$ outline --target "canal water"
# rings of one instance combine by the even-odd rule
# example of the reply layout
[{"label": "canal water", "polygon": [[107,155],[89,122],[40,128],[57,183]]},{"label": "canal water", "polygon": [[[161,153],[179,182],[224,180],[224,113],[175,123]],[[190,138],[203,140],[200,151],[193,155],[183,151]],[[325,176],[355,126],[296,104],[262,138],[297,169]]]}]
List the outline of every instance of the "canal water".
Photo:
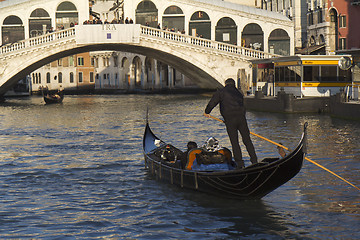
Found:
[{"label": "canal water", "polygon": [[[145,171],[142,150],[142,136],[144,131],[146,108],[149,107],[149,119],[153,131],[164,140],[184,150],[188,140],[196,141],[201,146],[210,135],[217,138],[222,146],[231,147],[223,124],[201,116],[210,96],[192,95],[108,95],[104,96],[66,96],[62,105],[44,105],[42,98],[12,99],[0,106],[0,239],[7,239],[162,239],[360,239],[360,191],[307,161],[299,174],[295,178],[260,200],[238,201],[184,190],[167,184],[157,182]],[[350,181],[360,187],[360,122],[342,120],[319,114],[280,114],[257,112],[247,112],[250,130],[291,148],[297,145],[305,122],[309,122],[308,133],[308,157]],[[275,146],[253,136],[254,143],[259,158],[279,156]],[[219,116],[218,108],[213,111],[214,116]],[[249,158],[245,150],[246,165]]]}]

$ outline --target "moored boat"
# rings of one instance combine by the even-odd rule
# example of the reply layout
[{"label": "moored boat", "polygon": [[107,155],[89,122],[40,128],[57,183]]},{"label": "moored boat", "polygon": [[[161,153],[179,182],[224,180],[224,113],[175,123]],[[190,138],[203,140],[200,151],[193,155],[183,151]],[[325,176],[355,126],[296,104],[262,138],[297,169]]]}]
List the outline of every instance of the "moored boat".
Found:
[{"label": "moored boat", "polygon": [[[187,154],[170,144],[168,144],[157,137],[151,130],[147,121],[143,138],[143,149],[145,160],[145,165],[149,172],[160,181],[176,185],[182,188],[191,189],[219,196],[240,199],[259,199],[273,191],[293,178],[301,170],[306,152],[306,132],[307,124],[304,125],[304,130],[300,141],[295,149],[284,157],[280,158],[266,158],[258,163],[249,166],[242,169],[234,169],[232,163],[227,162],[229,169],[194,169],[189,165],[193,164],[194,158],[198,158],[203,149],[199,148],[193,149]],[[222,155],[228,155],[228,151],[226,148]],[[186,164],[181,163],[185,160]]]}]

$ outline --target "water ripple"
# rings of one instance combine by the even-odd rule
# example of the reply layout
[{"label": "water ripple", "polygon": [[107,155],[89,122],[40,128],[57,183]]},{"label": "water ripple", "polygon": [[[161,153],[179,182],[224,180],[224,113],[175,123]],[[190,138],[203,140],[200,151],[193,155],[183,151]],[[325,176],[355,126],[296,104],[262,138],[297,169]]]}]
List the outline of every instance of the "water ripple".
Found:
[{"label": "water ripple", "polygon": [[[7,239],[207,239],[360,239],[356,223],[360,217],[358,193],[332,175],[306,161],[302,170],[294,179],[259,201],[236,201],[194,192],[158,182],[145,171],[142,149],[142,136],[144,129],[146,107],[150,107],[149,117],[153,131],[163,139],[185,150],[188,139],[202,145],[209,136],[215,136],[223,146],[230,147],[224,125],[201,116],[209,97],[190,95],[136,95],[110,96],[67,96],[61,106],[44,106],[41,99],[36,97],[25,100],[15,100],[1,107],[0,125],[0,238]],[[248,112],[249,126],[252,131],[293,148],[299,140],[304,122],[309,122],[309,157],[359,185],[359,171],[360,151],[358,147],[360,132],[359,123],[336,120],[324,115],[272,114],[257,112]],[[276,147],[260,139],[252,137],[259,157],[278,157]],[[245,162],[249,165],[248,154],[244,151]],[[214,110],[213,115],[219,116],[218,110]]]}]

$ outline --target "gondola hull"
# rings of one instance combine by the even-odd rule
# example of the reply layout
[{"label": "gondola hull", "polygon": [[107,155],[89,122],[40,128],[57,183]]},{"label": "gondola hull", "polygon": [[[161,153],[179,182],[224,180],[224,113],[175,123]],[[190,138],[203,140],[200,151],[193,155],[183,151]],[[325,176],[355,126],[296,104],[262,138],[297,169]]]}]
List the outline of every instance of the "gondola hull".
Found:
[{"label": "gondola hull", "polygon": [[[265,159],[259,163],[250,166],[243,169],[224,171],[200,171],[188,170],[176,167],[170,166],[163,161],[155,154],[156,150],[164,146],[166,144],[155,136],[147,123],[144,134],[143,145],[145,161],[145,166],[149,171],[157,180],[176,185],[182,188],[191,189],[202,192],[213,194],[219,196],[240,199],[260,199],[266,195],[287,182],[291,179],[301,170],[305,154],[306,132],[306,125],[304,128],[304,132],[300,141],[295,150],[283,158],[269,158]],[[154,143],[155,141],[160,142],[161,147],[157,147]]]},{"label": "gondola hull", "polygon": [[59,91],[59,92],[53,94],[49,93],[44,95],[44,100],[46,104],[61,103],[62,103],[62,102],[64,98],[64,93],[63,91]]}]

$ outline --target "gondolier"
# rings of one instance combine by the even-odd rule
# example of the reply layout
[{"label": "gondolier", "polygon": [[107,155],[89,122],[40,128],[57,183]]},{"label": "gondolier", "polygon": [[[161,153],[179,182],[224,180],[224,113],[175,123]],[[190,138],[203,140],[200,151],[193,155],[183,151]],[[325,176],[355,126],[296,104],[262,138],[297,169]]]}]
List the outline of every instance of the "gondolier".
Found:
[{"label": "gondolier", "polygon": [[253,144],[250,137],[250,133],[245,115],[246,113],[244,105],[243,94],[235,87],[235,82],[231,77],[225,81],[225,87],[217,91],[213,96],[206,107],[204,115],[208,117],[213,108],[220,104],[220,112],[223,117],[225,121],[226,128],[232,147],[233,154],[238,168],[246,167],[242,158],[241,148],[239,144],[238,131],[240,132],[243,141],[250,156],[250,160],[253,164],[257,163],[257,158]]}]

